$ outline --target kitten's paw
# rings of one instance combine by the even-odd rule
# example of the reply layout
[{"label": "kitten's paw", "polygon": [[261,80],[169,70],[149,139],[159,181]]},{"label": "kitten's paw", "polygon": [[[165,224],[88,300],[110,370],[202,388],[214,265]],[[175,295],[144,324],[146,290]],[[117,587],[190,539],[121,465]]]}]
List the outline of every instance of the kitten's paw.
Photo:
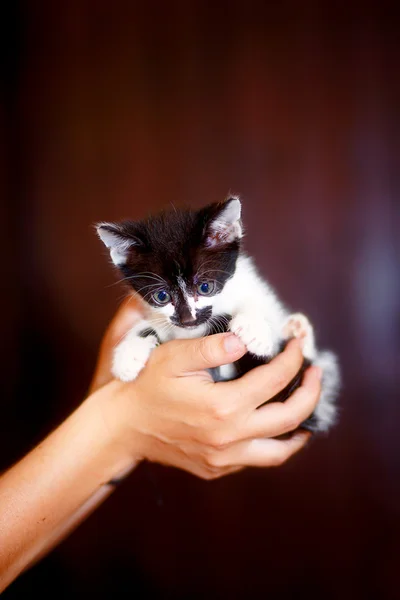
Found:
[{"label": "kitten's paw", "polygon": [[152,351],[157,346],[157,339],[154,335],[143,338],[138,336],[133,338],[127,339],[120,343],[115,350],[112,371],[113,375],[118,379],[125,382],[133,381],[144,367]]},{"label": "kitten's paw", "polygon": [[249,352],[260,357],[268,357],[272,356],[275,347],[273,330],[270,324],[265,320],[258,316],[250,317],[246,314],[239,314],[233,318],[230,324],[230,330],[239,337],[246,346]]},{"label": "kitten's paw", "polygon": [[283,328],[283,335],[285,339],[289,339],[295,337],[301,340],[303,344],[303,353],[305,357],[313,359],[316,353],[314,335],[313,327],[306,316],[300,313],[294,313],[289,316]]}]

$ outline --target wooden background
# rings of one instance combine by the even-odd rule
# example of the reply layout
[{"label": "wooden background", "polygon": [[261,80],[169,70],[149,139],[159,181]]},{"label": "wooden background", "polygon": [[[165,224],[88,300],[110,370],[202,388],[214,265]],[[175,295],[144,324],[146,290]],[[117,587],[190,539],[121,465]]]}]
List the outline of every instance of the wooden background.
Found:
[{"label": "wooden background", "polygon": [[2,19],[1,194],[2,305],[0,458],[4,468],[35,444],[79,403],[87,390],[101,335],[122,294],[102,249],[92,230],[93,221],[140,217],[173,203],[197,206],[224,198],[229,191],[242,194],[247,248],[290,307],[311,314],[321,346],[334,349],[340,356],[344,379],[340,425],[328,437],[317,440],[284,467],[274,470],[252,470],[211,483],[156,465],[143,465],[85,524],[43,562],[19,579],[3,596],[7,600],[38,594],[51,598],[145,598],[198,599],[297,598],[302,592],[311,600],[399,598],[400,520],[400,335],[399,24],[392,10],[364,3],[196,1],[112,2],[89,0],[12,2],[12,13]]}]

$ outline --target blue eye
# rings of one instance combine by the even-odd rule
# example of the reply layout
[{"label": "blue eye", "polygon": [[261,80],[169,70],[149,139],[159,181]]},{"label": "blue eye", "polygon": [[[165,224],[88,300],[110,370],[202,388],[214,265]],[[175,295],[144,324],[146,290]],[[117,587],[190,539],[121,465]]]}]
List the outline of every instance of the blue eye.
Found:
[{"label": "blue eye", "polygon": [[197,286],[197,292],[201,295],[206,296],[210,295],[214,292],[215,288],[215,283],[210,281],[206,281],[201,283]]},{"label": "blue eye", "polygon": [[160,305],[164,305],[168,303],[170,300],[170,294],[165,291],[166,290],[163,290],[156,292],[152,295],[153,299],[156,303]]}]

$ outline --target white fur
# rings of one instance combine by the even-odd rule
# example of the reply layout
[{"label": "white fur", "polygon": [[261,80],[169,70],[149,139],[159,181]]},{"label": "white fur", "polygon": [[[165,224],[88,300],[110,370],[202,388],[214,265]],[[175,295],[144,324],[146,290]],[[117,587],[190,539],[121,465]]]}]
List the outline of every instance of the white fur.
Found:
[{"label": "white fur", "polygon": [[109,231],[106,227],[110,225],[106,223],[100,223],[97,227],[97,232],[100,238],[108,249],[110,250],[110,255],[113,262],[116,266],[120,266],[126,263],[128,253],[130,248],[135,245],[135,241],[133,239],[129,239],[115,232]]},{"label": "white fur", "polygon": [[264,357],[272,356],[274,345],[274,340],[273,331],[267,319],[262,318],[255,312],[243,312],[236,315],[232,320],[230,324],[230,330],[238,336],[246,346],[249,352],[257,356]]},{"label": "white fur", "polygon": [[194,321],[196,318],[196,302],[194,298],[188,294],[187,287],[185,282],[180,276],[178,279],[178,284],[183,294],[185,301],[189,308],[191,315]]},{"label": "white fur", "polygon": [[[232,316],[230,329],[243,340],[249,351],[262,358],[277,354],[282,339],[298,335],[304,342],[304,355],[323,369],[322,392],[315,413],[318,423],[318,430],[325,431],[334,423],[336,414],[335,400],[340,382],[339,371],[335,356],[328,352],[319,353],[316,349],[312,325],[304,315],[298,313],[290,315],[273,290],[258,274],[251,259],[244,255],[240,255],[237,261],[235,273],[226,283],[222,291],[214,296],[194,298],[188,294],[183,279],[180,284],[194,319],[196,310],[205,306],[212,306],[212,316],[227,314]],[[153,328],[161,342],[177,339],[202,337],[208,333],[207,324],[192,328],[184,328],[173,325],[169,319],[174,313],[174,306],[170,303],[166,306],[155,308],[149,307],[149,315],[146,321],[142,321],[132,329],[116,349],[114,358],[113,373],[117,378],[127,381],[134,379],[145,365],[152,350],[157,344],[157,338],[153,336],[142,338],[138,337],[139,331],[148,327]],[[223,365],[219,371],[219,379],[228,380],[236,376],[235,365]]]},{"label": "white fur", "polygon": [[176,339],[193,339],[205,336],[207,333],[207,324],[203,324],[196,327],[185,328],[177,326],[172,326],[171,330],[167,334],[167,340]]},{"label": "white fur", "polygon": [[195,307],[199,310],[203,308],[208,306],[212,306],[216,297],[217,296],[204,296],[198,295],[196,299],[197,300],[191,299],[191,302],[195,301]]},{"label": "white fur", "polygon": [[288,316],[282,330],[284,338],[296,337],[302,340],[303,344],[302,349],[304,357],[312,361],[315,360],[317,352],[315,345],[315,341],[313,328],[306,316],[300,313],[295,313]]},{"label": "white fur", "polygon": [[159,317],[157,318],[163,317],[166,319],[166,323],[170,322],[169,321],[169,317],[173,315],[175,311],[174,307],[171,302],[167,304],[156,308],[156,307],[153,308],[152,313],[154,318]]},{"label": "white fur", "polygon": [[323,373],[322,380],[322,387],[320,399],[314,412],[317,418],[319,431],[326,431],[335,423],[337,416],[337,408],[335,403],[339,390],[341,381],[339,368],[336,356],[331,352],[325,351],[317,354],[314,363],[317,366],[321,367]]},{"label": "white fur", "polygon": [[222,239],[224,244],[225,243],[231,242],[242,237],[243,233],[240,219],[241,217],[241,204],[238,197],[232,197],[227,203],[216,219],[211,223],[210,232],[207,242],[209,246],[215,246],[221,243]]},{"label": "white fur", "polygon": [[271,288],[258,274],[251,259],[245,255],[238,258],[235,274],[226,284],[221,294],[216,296],[213,311],[220,314],[224,312],[232,315],[231,330],[238,335],[251,351],[258,356],[270,356],[278,351],[279,343],[282,338],[282,329],[284,321],[288,313]]},{"label": "white fur", "polygon": [[[142,321],[131,329],[121,342],[119,343],[114,352],[112,372],[115,377],[125,382],[134,380],[146,364],[151,352],[156,346],[158,342],[156,336],[149,336],[145,338],[141,338],[138,334],[146,327],[146,322]],[[150,326],[149,322],[147,325]]]},{"label": "white fur", "polygon": [[191,314],[194,320],[196,317],[196,312],[200,307],[199,300],[194,298],[194,297],[187,294],[185,296],[185,300],[189,308]]},{"label": "white fur", "polygon": [[219,367],[219,374],[220,380],[224,380],[227,381],[233,379],[236,375],[236,369],[234,364],[226,364]]}]

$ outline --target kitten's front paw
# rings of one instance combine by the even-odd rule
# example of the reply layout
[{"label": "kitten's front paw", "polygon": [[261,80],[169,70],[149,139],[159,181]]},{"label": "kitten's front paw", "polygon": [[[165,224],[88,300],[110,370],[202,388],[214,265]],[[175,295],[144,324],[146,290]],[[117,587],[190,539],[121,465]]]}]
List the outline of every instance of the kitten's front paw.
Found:
[{"label": "kitten's front paw", "polygon": [[306,316],[300,313],[294,313],[289,316],[283,328],[283,334],[286,339],[289,339],[295,337],[301,340],[303,344],[303,355],[311,360],[315,358],[316,351],[315,344],[313,327]]},{"label": "kitten's front paw", "polygon": [[239,314],[233,318],[230,324],[230,330],[238,336],[246,346],[249,352],[260,357],[271,357],[275,347],[273,331],[271,326],[266,320],[256,316],[250,317],[246,314]]},{"label": "kitten's front paw", "polygon": [[157,344],[157,338],[154,336],[149,336],[145,338],[138,337],[127,339],[120,343],[115,350],[113,361],[112,374],[118,379],[125,382],[131,381],[135,379],[144,367],[149,357],[151,352]]}]

